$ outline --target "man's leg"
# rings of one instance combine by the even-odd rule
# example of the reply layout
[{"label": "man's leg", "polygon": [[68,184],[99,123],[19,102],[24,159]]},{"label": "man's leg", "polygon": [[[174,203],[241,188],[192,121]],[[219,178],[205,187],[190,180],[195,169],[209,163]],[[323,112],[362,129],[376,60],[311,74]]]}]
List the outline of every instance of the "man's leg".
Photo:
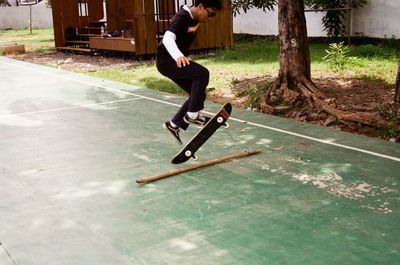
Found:
[{"label": "man's leg", "polygon": [[188,123],[184,122],[183,118],[186,114],[189,108],[190,98],[191,89],[192,81],[188,80],[176,79],[171,80],[173,81],[180,87],[189,94],[189,98],[185,101],[178,111],[173,117],[171,120],[173,123],[184,130],[188,129]]},{"label": "man's leg", "polygon": [[181,68],[175,67],[171,67],[167,70],[162,73],[168,77],[178,85],[189,94],[189,98],[181,107],[172,119],[171,121],[176,125],[185,130],[187,129],[188,125],[183,119],[187,112],[197,113],[204,108],[204,102],[206,98],[206,88],[208,84],[209,80],[209,71],[204,67],[196,63],[191,61],[189,65]]},{"label": "man's leg", "polygon": [[188,111],[191,112],[197,112],[203,109],[204,109],[204,103],[206,99],[206,89],[209,82],[209,72],[206,68],[202,66],[197,64],[195,67],[196,75],[196,77],[192,82],[190,97],[190,101]]}]

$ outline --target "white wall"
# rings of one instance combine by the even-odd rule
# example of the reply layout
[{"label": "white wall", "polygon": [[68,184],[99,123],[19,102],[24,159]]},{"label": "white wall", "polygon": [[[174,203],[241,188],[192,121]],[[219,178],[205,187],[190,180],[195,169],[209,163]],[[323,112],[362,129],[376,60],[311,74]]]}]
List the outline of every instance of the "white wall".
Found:
[{"label": "white wall", "polygon": [[368,0],[368,5],[361,9],[354,11],[353,28],[353,33],[358,32],[362,32],[365,36],[381,38],[385,37],[390,38],[394,35],[396,39],[400,39],[400,0]]},{"label": "white wall", "polygon": [[[30,15],[29,6],[21,6],[17,7],[13,6],[11,7],[0,7],[0,29],[9,29],[7,28],[18,29],[29,28],[29,21]],[[40,3],[32,6],[32,26],[35,28],[49,28],[53,27],[52,16],[51,9],[46,7],[45,0]]]},{"label": "white wall", "polygon": [[[398,39],[400,39],[400,0],[368,0],[368,4],[363,8],[353,11],[352,20],[352,35],[356,32],[361,32],[366,36],[371,37],[384,38],[385,36],[389,38],[393,35]],[[252,9],[247,12],[233,18],[233,29],[234,33],[245,33],[261,35],[278,35],[278,25],[277,10],[264,12],[257,9]],[[321,20],[325,13],[323,12],[307,12],[306,15],[308,35],[313,37],[322,36],[327,36],[323,29],[322,20]]]},{"label": "white wall", "polygon": [[[369,37],[390,38],[394,35],[398,40],[400,37],[400,0],[368,0],[368,4],[364,8],[353,11],[352,28],[352,33],[360,32]],[[234,33],[244,33],[260,35],[278,35],[278,20],[276,11],[271,11],[264,12],[257,9],[252,9],[233,18],[233,27]],[[4,29],[11,28],[16,29],[29,27],[29,7],[23,6],[18,7],[0,7],[0,29]],[[51,9],[45,6],[45,0],[37,5],[32,6],[33,18],[33,27],[42,28],[53,27]],[[313,13],[307,12],[306,15],[308,31],[308,36],[326,36],[326,32],[324,32],[321,20],[325,12]]]},{"label": "white wall", "polygon": [[[244,13],[233,18],[233,29],[234,33],[245,33],[259,35],[278,35],[278,14],[277,10],[273,11],[268,11],[264,12],[259,9],[251,9]],[[326,34],[323,30],[323,28],[321,20],[325,12],[313,13],[306,12],[308,36],[326,36]]]}]

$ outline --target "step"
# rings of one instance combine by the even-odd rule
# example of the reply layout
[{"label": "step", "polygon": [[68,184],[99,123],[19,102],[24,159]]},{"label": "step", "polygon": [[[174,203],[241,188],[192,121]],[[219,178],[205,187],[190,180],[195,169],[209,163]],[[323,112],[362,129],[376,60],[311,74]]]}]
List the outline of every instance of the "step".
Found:
[{"label": "step", "polygon": [[72,51],[79,52],[90,53],[92,50],[88,48],[83,48],[73,47],[66,46],[62,47],[57,47],[57,50]]},{"label": "step", "polygon": [[87,40],[88,41],[82,40],[67,40],[66,43],[71,44],[88,44],[91,42]]},{"label": "step", "polygon": [[80,33],[75,36],[80,37],[90,37],[97,36],[101,36],[101,34],[92,34]]}]

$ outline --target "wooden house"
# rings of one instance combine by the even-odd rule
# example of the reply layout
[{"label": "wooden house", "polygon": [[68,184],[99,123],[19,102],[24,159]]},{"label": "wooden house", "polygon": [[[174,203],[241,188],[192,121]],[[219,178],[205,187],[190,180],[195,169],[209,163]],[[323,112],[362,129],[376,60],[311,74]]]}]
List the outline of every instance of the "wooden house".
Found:
[{"label": "wooden house", "polygon": [[[162,37],[173,15],[179,11],[180,6],[186,4],[190,6],[194,4],[194,0],[52,0],[52,9],[55,39],[55,45],[58,50],[72,50],[84,52],[99,50],[130,52],[140,55],[148,55],[155,54],[158,42]],[[215,17],[209,18],[208,22],[200,25],[197,37],[191,48],[197,50],[232,46],[233,27],[231,6],[230,1],[226,1],[223,10]]]}]

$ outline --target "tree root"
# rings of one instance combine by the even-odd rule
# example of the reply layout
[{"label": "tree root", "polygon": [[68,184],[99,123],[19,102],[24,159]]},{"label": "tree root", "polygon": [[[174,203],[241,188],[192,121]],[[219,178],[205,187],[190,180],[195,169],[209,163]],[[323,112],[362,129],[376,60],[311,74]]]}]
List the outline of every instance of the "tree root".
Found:
[{"label": "tree root", "polygon": [[283,96],[292,98],[290,104],[299,99],[299,98],[306,99],[310,105],[338,118],[340,120],[350,122],[355,122],[380,128],[381,127],[392,127],[393,123],[384,117],[378,112],[369,113],[363,112],[349,112],[340,110],[330,105],[328,99],[318,88],[314,83],[304,76],[297,78],[295,85],[289,89],[288,83],[286,81],[282,82],[281,81],[275,82],[273,86],[267,91],[268,93],[265,98],[266,100],[260,104],[263,112],[272,113],[274,109],[273,106],[269,105],[270,95],[274,88],[283,90]]}]

